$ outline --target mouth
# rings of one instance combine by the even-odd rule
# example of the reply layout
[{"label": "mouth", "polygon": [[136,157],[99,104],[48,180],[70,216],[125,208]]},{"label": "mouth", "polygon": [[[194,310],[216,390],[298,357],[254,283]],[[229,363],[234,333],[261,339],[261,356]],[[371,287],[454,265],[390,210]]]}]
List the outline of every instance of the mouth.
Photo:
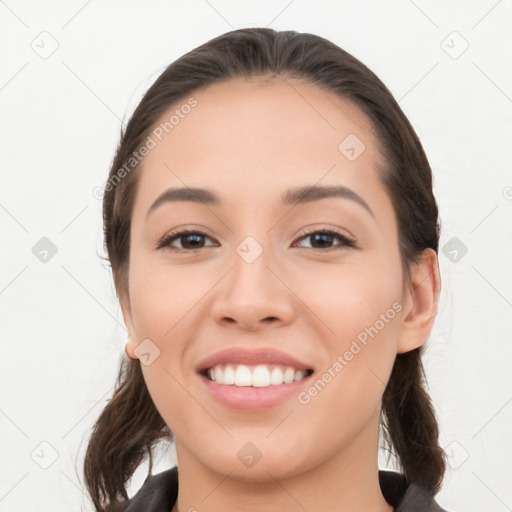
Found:
[{"label": "mouth", "polygon": [[267,364],[251,365],[234,363],[232,364],[218,364],[198,372],[202,376],[209,381],[228,386],[265,388],[274,386],[287,385],[304,380],[314,373],[313,369],[301,369],[285,365]]},{"label": "mouth", "polygon": [[195,368],[203,388],[213,399],[222,405],[233,410],[254,411],[261,411],[269,409],[290,400],[305,387],[310,380],[314,370],[311,364],[301,360],[287,352],[271,347],[248,348],[247,346],[232,346],[219,351],[204,358]]}]

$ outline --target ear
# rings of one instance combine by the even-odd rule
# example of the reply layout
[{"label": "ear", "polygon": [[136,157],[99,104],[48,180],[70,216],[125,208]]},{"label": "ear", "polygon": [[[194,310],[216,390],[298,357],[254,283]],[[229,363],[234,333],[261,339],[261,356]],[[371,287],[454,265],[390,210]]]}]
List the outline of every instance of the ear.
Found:
[{"label": "ear", "polygon": [[421,346],[427,341],[432,329],[437,312],[441,284],[439,272],[437,254],[433,249],[429,248],[424,250],[420,257],[420,263],[411,265],[411,281],[405,289],[402,303],[404,316],[400,330],[397,353],[402,353],[410,351]]},{"label": "ear", "polygon": [[135,355],[134,351],[137,345],[136,340],[132,314],[130,301],[128,296],[125,292],[120,298],[120,303],[125,324],[127,328],[127,332],[128,338],[126,345],[126,352],[128,356],[132,359],[138,359]]}]

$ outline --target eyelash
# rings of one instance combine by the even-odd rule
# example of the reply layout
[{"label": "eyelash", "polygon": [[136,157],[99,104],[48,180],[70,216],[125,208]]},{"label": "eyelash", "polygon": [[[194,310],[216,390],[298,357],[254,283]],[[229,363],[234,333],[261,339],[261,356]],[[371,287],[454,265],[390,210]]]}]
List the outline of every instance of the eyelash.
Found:
[{"label": "eyelash", "polygon": [[[169,246],[173,241],[188,235],[198,235],[207,237],[213,239],[208,234],[199,230],[189,229],[183,229],[183,230],[171,232],[158,241],[156,245],[157,250],[165,248],[177,252],[195,252],[205,248],[187,249],[182,249]],[[316,234],[327,235],[334,235],[338,240],[342,242],[340,245],[325,249],[321,249],[312,247],[311,249],[324,252],[328,252],[345,248],[355,248],[356,246],[354,241],[335,229],[320,229],[302,233],[295,241],[300,241],[311,236]]]}]

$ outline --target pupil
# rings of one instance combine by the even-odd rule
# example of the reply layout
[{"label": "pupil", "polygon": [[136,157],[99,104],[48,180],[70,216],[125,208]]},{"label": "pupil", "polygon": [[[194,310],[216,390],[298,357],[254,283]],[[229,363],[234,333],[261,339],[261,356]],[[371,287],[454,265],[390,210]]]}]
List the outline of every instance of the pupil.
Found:
[{"label": "pupil", "polygon": [[[185,235],[183,238],[183,240],[188,240],[193,239],[201,245],[201,239],[202,235],[194,234]],[[197,248],[197,244],[194,243],[190,244],[187,241],[186,243],[182,243],[183,247],[186,248]]]},{"label": "pupil", "polygon": [[[323,242],[327,241],[327,243],[332,243],[332,240],[333,236],[328,234],[315,234],[317,235],[313,235],[313,239],[316,240],[320,237],[325,241]],[[325,247],[325,243],[324,245],[320,244],[320,247],[323,248]],[[315,245],[313,242],[313,246]]]},{"label": "pupil", "polygon": [[[187,242],[183,243],[184,248],[197,248],[198,245],[201,245],[202,240],[202,235],[196,234],[190,234],[182,237],[182,240],[187,240]],[[332,244],[333,235],[327,234],[317,234],[313,235],[310,235],[314,241],[312,246],[318,245],[317,242],[320,242],[320,248],[325,248],[327,243],[327,245]],[[192,243],[189,242],[192,240]]]}]

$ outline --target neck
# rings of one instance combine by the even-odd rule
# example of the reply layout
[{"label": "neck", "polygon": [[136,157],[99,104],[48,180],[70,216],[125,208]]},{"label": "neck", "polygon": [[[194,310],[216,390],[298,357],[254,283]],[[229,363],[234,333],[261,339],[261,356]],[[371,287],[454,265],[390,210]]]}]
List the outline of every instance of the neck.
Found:
[{"label": "neck", "polygon": [[273,477],[271,467],[265,473],[269,477],[255,482],[237,479],[228,468],[224,474],[214,471],[202,463],[177,442],[176,444],[178,467],[179,490],[177,503],[171,512],[212,512],[220,510],[224,512],[294,512],[301,510],[312,512],[340,511],[347,512],[359,512],[371,510],[375,512],[392,512],[393,507],[386,502],[380,490],[378,474],[378,435],[379,419],[377,414],[350,444],[326,459],[297,475],[287,478],[277,479]]}]

